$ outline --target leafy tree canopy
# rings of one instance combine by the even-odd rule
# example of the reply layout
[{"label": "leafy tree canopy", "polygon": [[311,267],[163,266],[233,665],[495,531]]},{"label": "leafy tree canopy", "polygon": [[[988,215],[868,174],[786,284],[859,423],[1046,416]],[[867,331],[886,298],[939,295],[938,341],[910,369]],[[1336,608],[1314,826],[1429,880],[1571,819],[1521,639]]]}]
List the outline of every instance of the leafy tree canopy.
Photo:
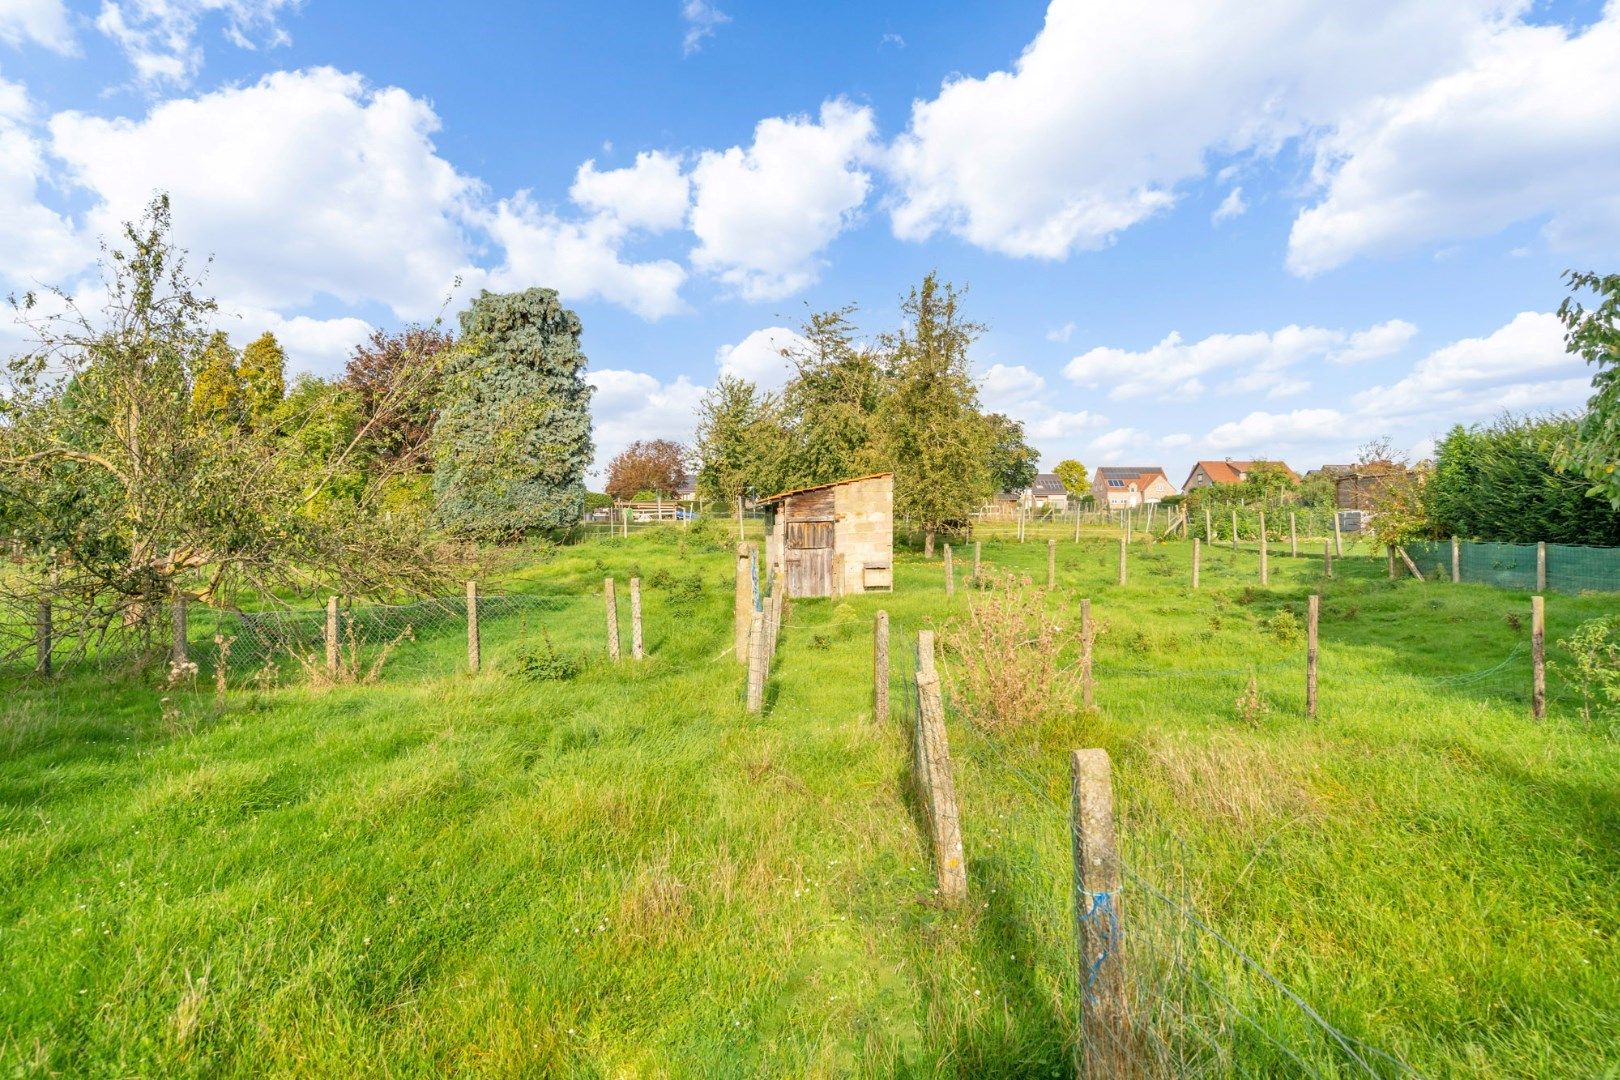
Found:
[{"label": "leafy tree canopy", "polygon": [[1055,467],[1054,472],[1060,479],[1071,496],[1078,498],[1087,494],[1089,490],[1089,475],[1085,466],[1076,459],[1065,459]]},{"label": "leafy tree canopy", "polygon": [[246,418],[255,423],[262,423],[274,413],[285,395],[285,377],[286,357],[284,351],[274,335],[266,331],[244,348],[239,366],[243,395],[243,406]]},{"label": "leafy tree canopy", "polygon": [[616,499],[623,501],[634,500],[644,493],[650,498],[673,499],[685,474],[687,451],[671,440],[659,439],[648,441],[637,440],[614,457],[609,464],[606,491]]},{"label": "leafy tree canopy", "polygon": [[999,413],[991,413],[984,417],[990,437],[989,468],[992,483],[998,490],[1016,492],[1029,488],[1038,474],[1039,452],[1027,443],[1022,423]]},{"label": "leafy tree canopy", "polygon": [[[1566,328],[1566,348],[1596,367],[1586,412],[1558,446],[1555,460],[1559,466],[1583,475],[1589,482],[1591,494],[1607,499],[1613,508],[1620,509],[1620,274],[1601,275],[1571,271],[1565,276],[1573,295],[1564,300],[1557,311]],[[1584,290],[1595,294],[1595,306],[1589,309],[1579,297]]]}]

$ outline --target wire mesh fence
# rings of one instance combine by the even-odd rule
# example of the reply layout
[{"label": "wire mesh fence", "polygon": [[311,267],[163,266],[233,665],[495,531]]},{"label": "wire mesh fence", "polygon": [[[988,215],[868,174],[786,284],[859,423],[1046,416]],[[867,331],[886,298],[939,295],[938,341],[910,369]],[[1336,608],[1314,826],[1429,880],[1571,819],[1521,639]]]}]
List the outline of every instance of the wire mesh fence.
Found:
[{"label": "wire mesh fence", "polygon": [[[1502,588],[1529,591],[1540,589],[1573,594],[1589,591],[1620,591],[1620,549],[1554,544],[1539,545],[1470,541],[1457,542],[1459,581],[1488,584]],[[1406,545],[1406,552],[1426,575],[1432,570],[1438,580],[1449,580],[1452,573],[1452,547],[1450,541],[1421,541]]]}]

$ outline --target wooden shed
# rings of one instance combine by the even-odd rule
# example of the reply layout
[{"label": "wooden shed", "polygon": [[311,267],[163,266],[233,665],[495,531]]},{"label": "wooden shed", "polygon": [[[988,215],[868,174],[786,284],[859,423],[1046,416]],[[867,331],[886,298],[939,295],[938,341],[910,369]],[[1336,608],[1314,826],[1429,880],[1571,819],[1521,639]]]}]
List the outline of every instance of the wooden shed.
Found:
[{"label": "wooden shed", "polygon": [[759,501],[767,512],[767,561],[792,597],[833,597],[869,591],[893,591],[893,473],[880,473],[779,493]]}]

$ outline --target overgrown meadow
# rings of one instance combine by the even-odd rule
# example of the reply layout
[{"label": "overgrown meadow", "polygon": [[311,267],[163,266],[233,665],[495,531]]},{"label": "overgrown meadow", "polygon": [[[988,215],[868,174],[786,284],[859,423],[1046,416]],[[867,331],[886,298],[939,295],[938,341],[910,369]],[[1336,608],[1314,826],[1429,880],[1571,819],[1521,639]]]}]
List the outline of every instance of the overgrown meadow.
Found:
[{"label": "overgrown meadow", "polygon": [[[314,689],[289,669],[278,687],[180,688],[166,713],[152,679],[89,671],[12,685],[0,711],[0,1060],[13,1075],[1072,1075],[1079,1003],[1069,873],[1067,750],[1098,745],[1112,754],[1125,853],[1150,852],[1161,884],[1351,1036],[1432,1076],[1615,1075],[1620,1014],[1620,743],[1601,722],[1584,719],[1555,662],[1549,719],[1529,719],[1529,597],[1479,586],[1387,581],[1384,560],[1352,552],[1323,580],[1321,558],[1272,553],[1270,587],[1256,585],[1254,552],[1205,548],[1202,589],[1188,590],[1188,544],[1133,544],[1130,584],[1114,585],[1117,541],[1100,534],[1058,544],[1059,587],[1043,600],[1058,628],[1050,704],[1026,723],[982,726],[957,670],[949,719],[970,885],[966,909],[940,905],[909,778],[908,658],[918,628],[949,630],[984,593],[965,584],[972,556],[957,548],[958,591],[946,599],[941,561],[899,554],[896,593],[792,604],[761,716],[743,711],[743,671],[731,653],[732,554],[727,542],[676,528],[507,555],[485,592],[555,596],[547,612],[485,619],[482,673],[470,676],[456,627],[399,644],[374,684]],[[1291,1070],[1240,1019],[1288,1021],[1276,999],[1257,996],[1183,1023],[1222,1048],[1220,1072],[1277,1075]],[[606,662],[601,581],[615,575],[628,643],[627,578],[642,580],[648,659]],[[1098,621],[1096,712],[1086,713],[1067,691],[1082,596]],[[880,608],[893,618],[893,718],[871,715],[871,621]],[[1308,593],[1322,593],[1321,714],[1304,719],[1303,622]],[[1046,545],[986,542],[986,565],[1045,584]],[[1549,640],[1614,607],[1612,597],[1549,597]],[[1150,908],[1125,890],[1123,925]]]}]

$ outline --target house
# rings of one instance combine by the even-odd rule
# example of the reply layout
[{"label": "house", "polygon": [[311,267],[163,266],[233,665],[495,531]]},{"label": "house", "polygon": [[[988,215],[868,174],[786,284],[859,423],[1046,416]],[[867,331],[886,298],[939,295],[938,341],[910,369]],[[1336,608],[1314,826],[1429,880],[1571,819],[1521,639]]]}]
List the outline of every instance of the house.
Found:
[{"label": "house", "polygon": [[1177,489],[1172,485],[1161,467],[1121,467],[1101,466],[1094,471],[1092,491],[1097,507],[1104,509],[1115,510],[1159,502],[1168,497],[1177,494]]},{"label": "house", "polygon": [[1027,503],[1033,509],[1037,510],[1049,508],[1059,512],[1067,512],[1069,493],[1060,478],[1055,474],[1037,474],[1026,494]]},{"label": "house", "polygon": [[1241,461],[1228,458],[1221,460],[1201,460],[1195,463],[1183,486],[1183,491],[1189,493],[1200,488],[1222,485],[1234,485],[1244,482],[1252,470],[1259,465],[1271,465],[1280,467],[1293,483],[1298,483],[1301,477],[1282,461],[1250,460]]},{"label": "house", "polygon": [[697,484],[696,475],[688,471],[683,473],[676,490],[676,498],[678,502],[689,503],[695,501],[696,497]]},{"label": "house", "polygon": [[893,473],[886,472],[782,492],[759,501],[766,512],[766,564],[772,567],[790,597],[828,597],[871,591],[891,591],[893,586]]}]

